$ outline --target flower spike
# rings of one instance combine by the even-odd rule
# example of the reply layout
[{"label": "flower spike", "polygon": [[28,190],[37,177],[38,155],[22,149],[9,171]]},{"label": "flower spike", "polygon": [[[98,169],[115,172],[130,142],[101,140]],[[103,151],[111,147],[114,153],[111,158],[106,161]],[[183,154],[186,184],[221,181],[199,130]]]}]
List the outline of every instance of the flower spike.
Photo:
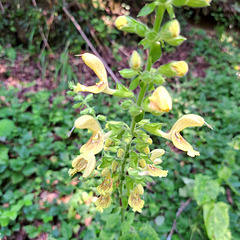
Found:
[{"label": "flower spike", "polygon": [[74,86],[74,92],[90,92],[96,94],[102,92],[104,92],[108,94],[112,94],[116,91],[114,90],[109,88],[108,85],[107,73],[103,63],[102,62],[98,57],[90,53],[85,53],[82,55],[81,56],[85,64],[93,70],[98,77],[99,78],[99,82],[95,84],[97,85],[91,86],[85,86],[79,83],[78,82],[76,86]]}]

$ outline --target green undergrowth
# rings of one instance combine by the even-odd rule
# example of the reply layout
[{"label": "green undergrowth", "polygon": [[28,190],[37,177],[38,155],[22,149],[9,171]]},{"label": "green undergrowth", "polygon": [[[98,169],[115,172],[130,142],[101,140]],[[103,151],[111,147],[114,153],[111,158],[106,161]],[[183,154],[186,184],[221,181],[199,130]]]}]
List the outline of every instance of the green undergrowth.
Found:
[{"label": "green undergrowth", "polygon": [[[240,185],[239,176],[240,170],[239,166],[240,152],[239,121],[240,117],[239,104],[239,95],[240,83],[235,67],[240,65],[239,60],[240,52],[227,37],[221,36],[222,41],[207,36],[206,32],[192,29],[194,48],[188,60],[191,70],[187,76],[183,78],[179,82],[172,79],[174,88],[171,92],[174,102],[170,120],[163,126],[163,130],[168,130],[177,119],[183,114],[193,113],[201,115],[213,127],[213,131],[206,127],[185,129],[182,135],[202,154],[198,157],[191,158],[182,153],[175,153],[170,142],[167,146],[161,142],[160,138],[153,137],[158,146],[167,150],[163,158],[162,168],[168,170],[169,174],[167,178],[157,180],[149,185],[144,197],[146,204],[141,215],[133,222],[133,212],[127,215],[125,227],[130,233],[122,239],[147,239],[146,236],[151,236],[151,239],[166,239],[172,227],[173,222],[176,218],[176,230],[172,235],[172,240],[185,239],[207,239],[212,234],[218,235],[220,231],[227,234],[230,228],[232,235],[232,239],[238,239],[240,226],[240,207],[239,203]],[[72,180],[68,175],[68,170],[71,165],[71,160],[79,153],[75,150],[88,140],[89,134],[85,131],[74,130],[69,138],[68,133],[79,115],[77,111],[71,108],[70,100],[58,93],[45,90],[35,93],[27,92],[20,100],[17,96],[20,90],[10,87],[6,88],[1,85],[0,92],[1,99],[0,122],[0,234],[14,240],[22,228],[30,239],[37,237],[42,233],[49,233],[49,239],[115,239],[115,233],[119,231],[118,212],[114,212],[114,205],[101,214],[95,212],[94,199],[97,183],[91,180],[84,182],[76,178]],[[102,95],[95,95],[92,105],[97,113],[106,115],[110,119],[130,121],[124,111],[118,104],[119,98]],[[197,77],[191,73],[197,66],[196,57],[202,57],[206,65],[205,69],[206,77]],[[176,214],[181,205],[188,200],[190,202],[177,219]],[[214,215],[220,216],[223,220],[221,225],[214,225]],[[161,122],[166,116],[154,117],[149,116],[152,122]],[[230,224],[228,229],[228,215],[230,219]],[[109,218],[107,212],[112,212]]]}]

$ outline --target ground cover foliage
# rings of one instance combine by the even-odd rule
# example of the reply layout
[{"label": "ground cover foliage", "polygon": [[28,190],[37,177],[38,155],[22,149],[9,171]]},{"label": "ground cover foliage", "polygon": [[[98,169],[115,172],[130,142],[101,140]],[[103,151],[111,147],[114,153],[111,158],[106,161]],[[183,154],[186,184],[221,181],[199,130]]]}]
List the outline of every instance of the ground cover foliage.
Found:
[{"label": "ground cover foliage", "polygon": [[[160,239],[166,239],[176,219],[176,227],[171,239],[208,239],[207,231],[216,235],[231,231],[233,239],[237,240],[240,233],[239,176],[240,143],[239,132],[240,107],[239,102],[240,81],[238,72],[240,52],[234,40],[221,32],[213,37],[206,31],[193,28],[186,33],[192,47],[186,57],[190,67],[190,74],[180,80],[168,79],[173,82],[174,106],[170,114],[176,119],[182,114],[199,113],[212,125],[214,130],[210,132],[200,128],[196,130],[186,129],[183,135],[202,153],[199,157],[192,159],[174,149],[170,143],[167,148],[166,159],[162,164],[163,168],[169,170],[169,176],[165,179],[151,183],[143,198],[147,204],[142,213],[133,224],[133,213],[127,214],[126,228],[130,233],[125,239]],[[118,216],[111,214],[110,218],[107,213],[115,210],[111,207],[102,214],[97,213],[94,206],[96,187],[99,183],[90,181],[84,182],[77,178],[72,180],[67,174],[76,149],[90,137],[86,132],[74,132],[69,139],[67,135],[79,113],[71,108],[70,99],[66,100],[62,90],[67,86],[67,82],[50,91],[42,86],[33,92],[32,83],[26,83],[24,87],[32,91],[24,91],[8,85],[6,81],[1,81],[0,96],[0,196],[0,231],[2,239],[16,239],[20,237],[26,239],[114,239],[119,231]],[[119,98],[102,95],[97,95],[90,101],[97,113],[103,113],[110,119],[122,119],[128,116],[118,104]],[[0,53],[11,68],[15,63],[17,48],[7,49],[3,46]],[[76,80],[75,75],[63,70],[64,80]],[[222,225],[215,225],[214,218],[217,214],[222,220]],[[177,218],[176,215],[183,202],[188,204]],[[174,120],[170,121],[162,128],[169,129]],[[165,147],[164,143],[158,142],[157,148]],[[161,117],[151,119],[161,122]],[[112,102],[106,108],[105,102]],[[169,49],[170,54],[174,54],[173,49]],[[11,72],[6,72],[7,76],[11,76]],[[228,215],[230,223],[228,230]]]}]

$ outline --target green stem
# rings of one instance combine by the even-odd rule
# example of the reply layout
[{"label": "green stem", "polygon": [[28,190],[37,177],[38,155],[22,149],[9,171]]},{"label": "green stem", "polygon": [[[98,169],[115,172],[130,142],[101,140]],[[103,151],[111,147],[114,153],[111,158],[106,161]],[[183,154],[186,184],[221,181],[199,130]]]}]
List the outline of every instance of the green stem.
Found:
[{"label": "green stem", "polygon": [[[130,143],[128,143],[126,147],[126,151],[124,156],[123,161],[121,168],[120,182],[119,186],[120,192],[121,202],[123,202],[123,183],[125,179],[125,168],[127,161],[128,156],[129,158],[129,151],[131,144],[131,140]],[[165,7],[161,6],[157,7],[156,16],[153,28],[156,32],[160,32],[159,31],[163,17],[165,11]],[[143,99],[144,99],[148,86],[149,85],[145,84],[141,86],[140,89],[138,96],[137,103],[138,106],[141,107]],[[133,137],[134,131],[136,126],[136,122],[134,117],[132,117],[131,125],[130,129],[132,137]],[[146,70],[149,72],[152,66],[151,56],[149,54],[147,61]],[[124,208],[122,203],[121,210],[121,224],[124,220]],[[121,237],[122,235],[122,230],[121,232]]]},{"label": "green stem", "polygon": [[162,21],[164,14],[165,10],[165,6],[161,5],[156,9],[156,16],[154,25],[153,29],[157,32],[159,32]]}]

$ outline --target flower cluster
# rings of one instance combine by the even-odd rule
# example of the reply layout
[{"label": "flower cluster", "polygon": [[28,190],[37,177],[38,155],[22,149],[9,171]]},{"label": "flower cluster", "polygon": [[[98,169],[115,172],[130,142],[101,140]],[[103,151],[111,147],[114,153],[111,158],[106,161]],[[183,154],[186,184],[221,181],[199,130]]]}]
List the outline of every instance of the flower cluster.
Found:
[{"label": "flower cluster", "polygon": [[[80,153],[73,161],[68,175],[72,176],[78,172],[83,172],[83,178],[100,177],[96,186],[96,190],[99,196],[95,203],[97,210],[101,212],[115,202],[118,195],[122,214],[129,204],[133,211],[141,212],[144,205],[144,187],[150,178],[159,177],[157,178],[167,177],[169,171],[161,168],[165,154],[165,149],[150,149],[153,142],[149,133],[171,141],[175,147],[187,153],[188,156],[193,157],[200,155],[179,133],[189,127],[200,127],[205,124],[211,128],[200,115],[192,114],[182,115],[167,133],[161,130],[162,122],[151,123],[149,119],[143,119],[146,111],[158,116],[166,114],[174,108],[169,86],[163,86],[167,77],[182,77],[188,73],[188,64],[184,61],[173,61],[162,65],[156,68],[152,66],[161,56],[164,44],[177,46],[187,39],[181,35],[180,23],[175,18],[173,7],[178,6],[203,7],[209,5],[210,1],[205,0],[156,0],[152,3],[146,4],[138,16],[144,16],[156,10],[156,19],[152,29],[139,21],[127,16],[121,16],[116,19],[115,24],[118,29],[125,32],[134,33],[143,38],[140,43],[145,49],[149,49],[149,56],[145,64],[139,52],[135,50],[129,59],[129,68],[123,69],[119,72],[123,78],[132,79],[129,88],[118,83],[115,90],[109,87],[107,72],[101,59],[90,53],[85,53],[81,55],[83,62],[94,71],[100,81],[92,86],[85,86],[79,83],[71,85],[72,93],[78,96],[74,98],[79,100],[79,92],[104,93],[128,99],[121,100],[121,107],[129,112],[132,120],[130,126],[121,121],[108,121],[106,116],[100,115],[96,116],[94,110],[88,106],[89,97],[82,101],[79,106],[86,105],[84,112],[89,114],[80,116],[74,123],[74,127],[78,129],[87,129],[91,131],[92,135],[88,141],[80,148]],[[161,28],[161,21],[165,12],[169,14],[170,19]],[[137,99],[132,91],[139,87],[139,93]],[[98,120],[107,122],[103,129]],[[96,154],[103,152],[98,162]]]}]

